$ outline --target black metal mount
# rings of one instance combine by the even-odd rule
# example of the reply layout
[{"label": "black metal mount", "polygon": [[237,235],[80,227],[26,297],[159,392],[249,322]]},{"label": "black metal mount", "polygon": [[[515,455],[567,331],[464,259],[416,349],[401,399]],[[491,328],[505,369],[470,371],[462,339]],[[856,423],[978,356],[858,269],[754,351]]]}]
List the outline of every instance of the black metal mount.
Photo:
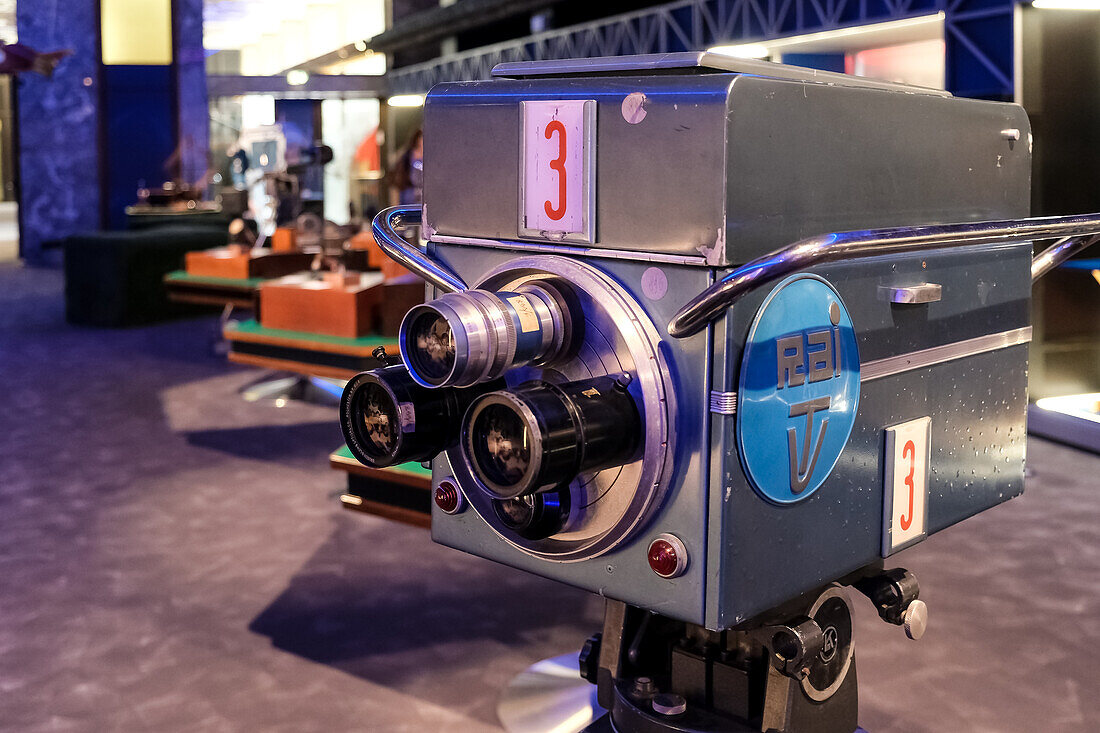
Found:
[{"label": "black metal mount", "polygon": [[[587,730],[626,733],[749,733],[852,733],[857,730],[858,700],[851,610],[846,592],[840,584],[831,584],[730,630],[715,632],[612,600],[607,601],[603,631],[587,639],[579,657],[581,677],[597,685],[599,703],[609,713]],[[843,580],[871,599],[884,621],[909,627],[919,590],[914,575],[902,569],[869,568]]]}]

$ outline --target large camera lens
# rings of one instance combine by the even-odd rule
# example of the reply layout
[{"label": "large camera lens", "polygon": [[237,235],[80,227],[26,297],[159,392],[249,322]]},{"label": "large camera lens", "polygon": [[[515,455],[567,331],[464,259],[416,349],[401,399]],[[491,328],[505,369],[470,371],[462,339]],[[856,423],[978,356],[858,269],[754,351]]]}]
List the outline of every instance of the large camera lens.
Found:
[{"label": "large camera lens", "polygon": [[480,415],[477,428],[481,437],[473,442],[472,449],[476,463],[495,484],[510,485],[520,481],[530,468],[532,438],[528,425],[512,407],[501,404],[488,404]]},{"label": "large camera lens", "polygon": [[470,401],[485,392],[485,388],[475,390],[455,389],[429,390],[413,381],[404,365],[396,365],[361,373],[352,379],[345,388],[341,402],[341,425],[348,447],[358,460],[368,466],[380,468],[404,462],[428,460],[457,440],[459,432],[459,420]]},{"label": "large camera lens", "polygon": [[485,490],[496,499],[512,499],[564,487],[580,472],[621,465],[631,460],[638,447],[641,430],[640,417],[634,401],[626,391],[625,380],[611,377],[599,377],[558,385],[540,381],[528,382],[511,391],[496,391],[484,395],[472,402],[463,420],[462,449],[466,461]]},{"label": "large camera lens", "polygon": [[361,433],[366,439],[365,444],[371,454],[386,455],[393,453],[401,429],[396,405],[390,395],[379,383],[367,382],[363,386],[360,404]]},{"label": "large camera lens", "polygon": [[399,338],[401,354],[415,381],[427,387],[468,386],[500,377],[507,369],[530,363],[548,364],[567,357],[578,339],[578,330],[583,323],[572,291],[565,283],[555,280],[532,280],[521,285],[514,291],[470,290],[448,294],[410,310],[401,324]]}]

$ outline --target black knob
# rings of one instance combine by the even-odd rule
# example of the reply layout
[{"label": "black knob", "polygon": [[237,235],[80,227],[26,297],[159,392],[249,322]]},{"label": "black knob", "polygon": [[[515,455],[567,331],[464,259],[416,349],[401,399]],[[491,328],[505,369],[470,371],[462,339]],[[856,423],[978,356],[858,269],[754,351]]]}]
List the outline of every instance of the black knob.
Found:
[{"label": "black knob", "polygon": [[393,360],[387,352],[385,347],[380,345],[372,351],[372,356],[384,366],[392,366]]},{"label": "black knob", "polygon": [[587,639],[582,647],[578,658],[580,674],[581,678],[593,684],[597,684],[597,675],[599,667],[599,661],[602,637],[602,633],[597,633]]}]

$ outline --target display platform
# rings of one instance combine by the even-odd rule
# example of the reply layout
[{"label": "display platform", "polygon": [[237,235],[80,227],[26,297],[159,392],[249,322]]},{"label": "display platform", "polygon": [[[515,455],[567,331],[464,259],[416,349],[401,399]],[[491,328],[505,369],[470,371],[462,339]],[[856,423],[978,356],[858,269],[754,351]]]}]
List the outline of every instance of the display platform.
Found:
[{"label": "display platform", "polygon": [[329,336],[311,333],[265,328],[257,320],[250,320],[226,323],[222,333],[230,347],[228,357],[231,362],[307,375],[349,379],[360,372],[380,366],[373,353],[380,345],[392,354],[396,354],[398,348],[395,340],[378,336],[367,336],[355,338]]},{"label": "display platform", "polygon": [[208,305],[231,306],[256,310],[258,306],[256,294],[264,278],[225,278],[191,275],[181,269],[166,274],[163,280],[168,297],[173,302]]},{"label": "display platform", "polygon": [[139,204],[127,206],[125,210],[127,228],[131,230],[148,229],[159,226],[179,224],[191,225],[195,224],[216,227],[228,227],[229,218],[218,205],[203,201],[193,208],[181,207],[177,208]]},{"label": "display platform", "polygon": [[1096,287],[1100,282],[1100,258],[1077,258],[1062,263],[1057,270],[1075,272],[1077,277],[1058,279],[1054,293],[1048,291],[1048,301],[1043,309],[1037,309],[1035,317],[1039,336],[1032,345],[1029,389],[1032,401],[1028,408],[1027,427],[1029,433],[1100,454],[1100,394],[1095,391],[1100,372],[1097,367],[1100,362],[1100,333],[1097,329],[1098,300]]},{"label": "display platform", "polygon": [[1100,454],[1100,393],[1082,394],[1043,398],[1028,407],[1028,432],[1094,453]]},{"label": "display platform", "polygon": [[348,491],[340,497],[344,507],[412,525],[426,528],[430,526],[431,471],[418,463],[408,463],[382,469],[368,468],[353,457],[346,445],[329,455],[332,469],[346,472],[348,477]]}]

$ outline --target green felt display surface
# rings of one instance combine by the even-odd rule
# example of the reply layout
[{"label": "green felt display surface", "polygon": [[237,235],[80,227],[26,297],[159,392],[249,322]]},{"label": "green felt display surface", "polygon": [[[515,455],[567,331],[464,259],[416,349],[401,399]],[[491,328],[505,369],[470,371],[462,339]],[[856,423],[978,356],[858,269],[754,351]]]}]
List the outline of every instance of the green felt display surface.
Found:
[{"label": "green felt display surface", "polygon": [[313,333],[276,329],[263,327],[260,323],[253,319],[249,319],[230,325],[231,330],[238,333],[281,338],[303,340],[318,343],[359,347],[390,346],[395,344],[395,339],[381,336],[366,336],[354,338],[342,337]]},{"label": "green felt display surface", "polygon": [[177,282],[196,285],[203,284],[246,287],[253,288],[257,287],[264,282],[264,278],[224,278],[205,276],[197,276],[188,274],[187,271],[179,270],[170,273],[164,277],[167,282]]},{"label": "green felt display surface", "polygon": [[[419,463],[411,462],[391,467],[388,470],[400,471],[406,473],[431,478],[431,470],[425,468]],[[345,445],[336,450],[334,454],[344,459],[356,461],[349,448]]]}]

